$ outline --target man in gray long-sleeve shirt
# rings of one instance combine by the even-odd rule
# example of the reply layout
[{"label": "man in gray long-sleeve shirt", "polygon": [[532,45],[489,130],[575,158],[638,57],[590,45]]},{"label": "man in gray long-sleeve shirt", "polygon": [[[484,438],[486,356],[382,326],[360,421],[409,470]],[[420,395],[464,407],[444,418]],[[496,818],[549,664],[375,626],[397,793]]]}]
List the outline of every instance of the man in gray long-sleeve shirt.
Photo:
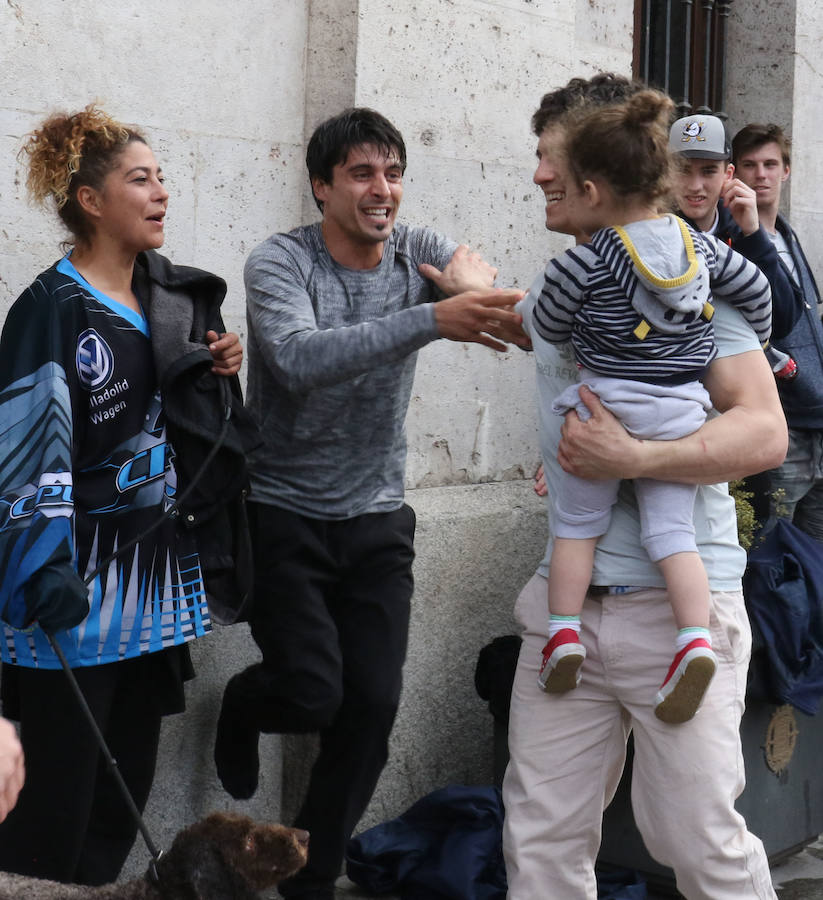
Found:
[{"label": "man in gray long-sleeve shirt", "polygon": [[404,503],[405,442],[404,425],[418,348],[441,337],[506,349],[492,334],[520,322],[511,308],[521,292],[491,290],[496,272],[476,255],[431,230],[394,224],[403,190],[405,149],[401,135],[385,118],[368,109],[352,109],[320,125],[306,152],[309,177],[323,221],[269,238],[251,253],[245,269],[249,331],[248,405],[263,432],[265,453],[252,462],[250,515],[255,545],[255,603],[251,625],[264,661],[231,678],[224,695],[215,750],[218,773],[226,789],[237,798],[252,796],[257,784],[258,732],[321,732],[321,748],[296,825],[311,831],[311,852],[307,868],[280,887],[283,896],[332,900],[346,842],[368,802],[387,756],[387,743],[399,701],[412,589],[414,511]]}]

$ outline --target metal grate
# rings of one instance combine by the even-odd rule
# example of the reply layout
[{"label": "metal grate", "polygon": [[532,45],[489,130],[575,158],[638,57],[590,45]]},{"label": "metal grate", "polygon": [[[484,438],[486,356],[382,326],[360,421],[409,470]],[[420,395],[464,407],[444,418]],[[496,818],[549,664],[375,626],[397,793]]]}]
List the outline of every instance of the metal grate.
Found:
[{"label": "metal grate", "polygon": [[722,119],[728,118],[724,110],[726,85],[726,44],[731,0],[636,0],[633,73],[635,77],[670,94],[676,103],[679,117],[693,113],[713,114]]}]

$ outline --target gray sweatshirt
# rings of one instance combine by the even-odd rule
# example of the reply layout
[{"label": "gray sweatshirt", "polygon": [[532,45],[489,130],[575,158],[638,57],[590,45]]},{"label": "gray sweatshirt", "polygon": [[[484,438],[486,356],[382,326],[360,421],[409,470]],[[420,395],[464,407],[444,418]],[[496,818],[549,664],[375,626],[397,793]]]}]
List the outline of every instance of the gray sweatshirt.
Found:
[{"label": "gray sweatshirt", "polygon": [[336,263],[327,252],[318,223],[271,237],[253,250],[245,266],[248,329],[248,374],[247,405],[263,433],[264,451],[250,464],[252,499],[315,518],[336,519],[396,509],[403,503],[406,448],[404,423],[413,381],[417,349],[438,338],[434,315],[435,286],[420,275],[417,266],[425,261],[442,270],[458,246],[430,229],[396,225],[384,248],[381,263],[372,270],[354,270]]}]

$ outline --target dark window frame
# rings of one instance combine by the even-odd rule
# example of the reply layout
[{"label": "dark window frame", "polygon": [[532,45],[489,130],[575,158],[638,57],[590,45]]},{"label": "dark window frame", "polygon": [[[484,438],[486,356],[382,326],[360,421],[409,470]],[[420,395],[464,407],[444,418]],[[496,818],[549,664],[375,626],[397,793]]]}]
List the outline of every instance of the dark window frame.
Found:
[{"label": "dark window frame", "polygon": [[725,120],[726,64],[726,46],[729,14],[732,0],[636,0],[634,22],[633,76],[669,93],[677,105],[678,115],[713,114]]}]

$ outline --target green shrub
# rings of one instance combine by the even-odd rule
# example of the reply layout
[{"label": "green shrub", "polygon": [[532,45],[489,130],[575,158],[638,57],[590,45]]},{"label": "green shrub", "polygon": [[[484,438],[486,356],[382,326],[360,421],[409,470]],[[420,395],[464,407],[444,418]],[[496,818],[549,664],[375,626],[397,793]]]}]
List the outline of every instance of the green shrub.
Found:
[{"label": "green shrub", "polygon": [[729,492],[735,501],[737,517],[738,540],[741,546],[748,551],[751,546],[758,523],[755,517],[754,510],[749,500],[753,497],[753,493],[745,490],[742,480],[736,480],[729,483]]}]

